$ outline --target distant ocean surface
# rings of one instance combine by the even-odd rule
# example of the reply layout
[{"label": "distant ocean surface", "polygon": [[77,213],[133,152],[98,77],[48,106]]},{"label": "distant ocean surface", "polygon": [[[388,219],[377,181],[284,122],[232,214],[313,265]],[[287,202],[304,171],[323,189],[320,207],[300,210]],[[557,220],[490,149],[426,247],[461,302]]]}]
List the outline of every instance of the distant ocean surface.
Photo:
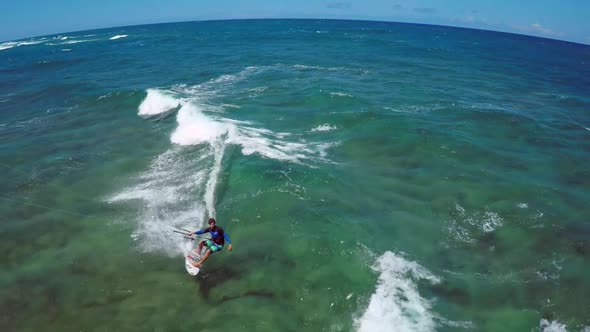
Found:
[{"label": "distant ocean surface", "polygon": [[[590,331],[590,46],[510,34],[435,26],[374,22],[318,20],[238,20],[148,25],[78,32],[0,43],[0,272],[0,331]],[[230,236],[235,250],[213,254],[195,280],[184,271],[184,257],[193,243],[172,232],[173,227],[200,229],[212,215]]]}]

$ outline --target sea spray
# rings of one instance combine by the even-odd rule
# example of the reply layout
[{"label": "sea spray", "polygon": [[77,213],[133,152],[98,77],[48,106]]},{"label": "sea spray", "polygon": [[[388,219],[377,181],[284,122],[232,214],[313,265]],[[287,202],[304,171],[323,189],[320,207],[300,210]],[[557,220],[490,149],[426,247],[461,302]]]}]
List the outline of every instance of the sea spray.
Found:
[{"label": "sea spray", "polygon": [[154,159],[147,170],[143,172],[135,179],[136,183],[110,198],[109,202],[130,201],[136,201],[139,206],[137,218],[137,227],[131,236],[137,241],[139,249],[146,252],[158,251],[171,256],[188,251],[184,244],[177,235],[170,232],[171,227],[180,227],[190,229],[194,229],[201,226],[199,222],[206,214],[206,208],[203,202],[194,198],[202,195],[201,190],[207,179],[207,173],[204,169],[213,155],[208,149],[192,150],[176,145]]},{"label": "sea spray", "polygon": [[566,327],[566,325],[557,321],[549,321],[546,319],[542,319],[539,324],[540,326],[540,331],[543,332],[567,332]]},{"label": "sea spray", "polygon": [[436,326],[434,316],[430,311],[430,302],[422,297],[418,291],[416,282],[420,280],[426,280],[431,283],[438,283],[439,279],[422,266],[413,261],[409,261],[393,252],[387,251],[377,259],[372,268],[379,274],[376,290],[369,300],[369,304],[361,317],[355,319],[355,324],[359,332],[380,331],[421,332],[434,331]]},{"label": "sea spray", "polygon": [[269,159],[300,164],[327,161],[327,150],[336,144],[332,142],[317,143],[304,141],[289,133],[276,133],[268,129],[258,127],[255,123],[237,120],[217,115],[222,106],[214,104],[209,98],[221,94],[233,84],[262,69],[254,67],[249,67],[236,74],[231,75],[227,74],[195,86],[177,85],[169,89],[151,88],[146,90],[146,96],[138,108],[138,115],[147,118],[158,117],[177,110],[176,119],[177,125],[170,136],[171,148],[155,159],[149,169],[139,177],[138,184],[124,190],[113,197],[110,201],[133,200],[142,200],[145,205],[138,217],[138,226],[133,235],[144,251],[163,251],[170,255],[187,252],[188,247],[182,240],[169,234],[170,226],[183,227],[192,229],[202,227],[206,218],[216,216],[216,188],[219,183],[225,152],[230,144],[241,147],[241,153],[246,156],[255,154]]},{"label": "sea spray", "polygon": [[182,102],[175,98],[168,92],[163,91],[156,89],[148,89],[147,94],[145,98],[142,102],[139,107],[139,116],[152,116],[167,112],[172,109],[176,108]]}]

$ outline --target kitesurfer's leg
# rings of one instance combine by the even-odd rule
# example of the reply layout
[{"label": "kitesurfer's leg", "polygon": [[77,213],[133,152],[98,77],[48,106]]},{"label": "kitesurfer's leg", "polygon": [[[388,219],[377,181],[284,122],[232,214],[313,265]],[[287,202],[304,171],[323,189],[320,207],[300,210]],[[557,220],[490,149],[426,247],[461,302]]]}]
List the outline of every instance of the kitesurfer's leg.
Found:
[{"label": "kitesurfer's leg", "polygon": [[201,259],[199,262],[193,263],[193,266],[198,267],[200,267],[208,258],[211,253],[211,249],[207,249],[205,254]]}]

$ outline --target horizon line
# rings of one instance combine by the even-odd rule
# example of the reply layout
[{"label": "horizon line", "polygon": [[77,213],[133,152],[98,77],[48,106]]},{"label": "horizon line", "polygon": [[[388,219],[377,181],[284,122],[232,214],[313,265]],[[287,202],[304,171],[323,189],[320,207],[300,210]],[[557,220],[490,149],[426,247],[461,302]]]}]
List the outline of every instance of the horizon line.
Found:
[{"label": "horizon line", "polygon": [[543,36],[532,35],[523,33],[502,31],[482,28],[468,27],[450,25],[426,23],[414,22],[392,21],[388,20],[364,18],[365,19],[339,18],[324,18],[302,17],[279,17],[275,18],[271,17],[266,18],[224,18],[171,21],[132,24],[84,29],[60,32],[41,35],[37,35],[14,39],[0,41],[0,43],[13,42],[35,38],[39,38],[74,33],[102,30],[144,26],[157,25],[190,23],[209,22],[238,21],[273,20],[314,20],[337,21],[369,22],[380,23],[390,23],[416,25],[430,26],[481,31],[520,36],[531,38],[547,39],[547,40],[574,44],[589,47],[590,43],[586,43]]}]

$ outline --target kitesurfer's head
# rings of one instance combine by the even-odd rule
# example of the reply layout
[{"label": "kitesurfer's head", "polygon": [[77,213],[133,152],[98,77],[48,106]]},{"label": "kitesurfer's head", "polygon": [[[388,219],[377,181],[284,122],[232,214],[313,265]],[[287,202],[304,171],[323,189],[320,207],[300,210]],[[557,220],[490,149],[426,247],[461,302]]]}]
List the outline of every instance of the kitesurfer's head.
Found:
[{"label": "kitesurfer's head", "polygon": [[208,223],[211,230],[215,229],[215,224],[216,222],[214,218],[209,218]]}]

